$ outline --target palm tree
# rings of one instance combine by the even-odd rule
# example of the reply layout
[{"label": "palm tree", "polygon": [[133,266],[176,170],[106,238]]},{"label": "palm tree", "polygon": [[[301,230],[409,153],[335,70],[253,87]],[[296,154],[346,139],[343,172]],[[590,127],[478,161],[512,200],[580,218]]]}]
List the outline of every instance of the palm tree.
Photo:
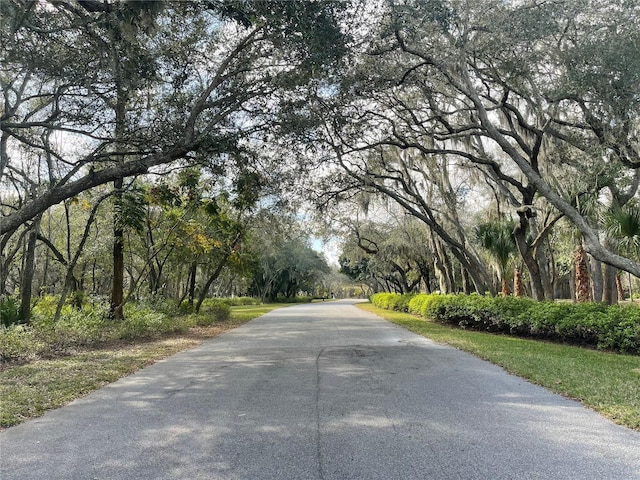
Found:
[{"label": "palm tree", "polygon": [[574,256],[575,277],[576,293],[576,301],[579,303],[589,302],[591,298],[590,291],[590,287],[588,270],[586,252],[581,242],[576,249]]},{"label": "palm tree", "polygon": [[516,242],[513,235],[514,223],[509,221],[500,221],[496,222],[489,222],[478,225],[474,231],[482,247],[486,249],[493,258],[501,281],[502,289],[502,295],[506,296],[511,293],[509,287],[506,277],[507,268],[510,260],[517,250]]},{"label": "palm tree", "polygon": [[514,270],[514,296],[519,297],[523,297],[524,295],[524,288],[523,283],[522,274],[518,266]]},{"label": "palm tree", "polygon": [[[638,258],[640,253],[640,207],[637,202],[630,202],[622,208],[615,208],[605,217],[605,230],[608,236],[616,242],[618,248],[621,253],[630,257]],[[632,276],[629,272],[628,277],[630,298],[633,299],[632,284]]]}]

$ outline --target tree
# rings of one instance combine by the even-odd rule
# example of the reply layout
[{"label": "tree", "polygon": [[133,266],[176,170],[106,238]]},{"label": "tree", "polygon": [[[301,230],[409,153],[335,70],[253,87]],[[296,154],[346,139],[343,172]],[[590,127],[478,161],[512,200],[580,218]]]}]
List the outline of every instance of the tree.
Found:
[{"label": "tree", "polygon": [[[400,219],[387,216],[384,221],[380,218],[358,223],[352,219],[348,226],[349,232],[345,239],[339,260],[342,272],[354,280],[366,283],[374,291],[389,291],[401,293],[415,292],[423,288],[430,292],[434,287],[430,284],[434,279],[433,268],[435,253],[430,249],[429,235],[422,223],[403,215]],[[453,290],[451,284],[449,290],[443,289],[444,292]]]},{"label": "tree", "polygon": [[[150,174],[162,174],[165,165],[202,164],[224,176],[224,165],[238,153],[253,148],[253,139],[268,132],[291,105],[300,102],[305,92],[298,87],[331,74],[344,52],[345,37],[339,27],[342,3],[284,1],[241,3],[233,1],[212,2],[80,1],[61,2],[12,0],[0,4],[3,67],[0,76],[3,89],[4,110],[0,118],[0,186],[3,196],[0,224],[1,246],[9,245],[11,235],[23,236],[24,225],[55,205],[104,184],[114,182],[116,214],[125,208],[127,178]],[[124,296],[124,218],[114,219],[112,310],[115,317],[120,317]],[[7,270],[14,255],[2,256],[3,270]]]},{"label": "tree", "polygon": [[[622,251],[631,258],[638,258],[640,255],[640,209],[637,202],[630,202],[625,207],[615,209],[606,218],[606,231],[610,238],[614,240]],[[633,300],[633,293],[631,272],[628,274],[629,296]],[[620,295],[620,299],[625,298]]]},{"label": "tree", "polygon": [[[573,197],[567,197],[558,178],[573,174],[589,182],[596,193],[607,186],[592,179],[608,174],[611,186],[638,167],[638,153],[632,136],[639,117],[634,87],[640,74],[636,54],[623,72],[620,52],[629,52],[638,40],[636,2],[630,2],[631,8],[619,9],[611,2],[487,2],[472,4],[443,0],[436,2],[403,1],[387,5],[375,20],[370,42],[356,53],[358,60],[344,78],[339,95],[321,105],[331,110],[334,121],[325,123],[324,139],[334,150],[334,159],[359,189],[376,189],[433,227],[472,276],[477,288],[483,286],[478,267],[457,239],[440,230],[441,222],[422,202],[424,197],[417,185],[425,175],[415,161],[398,161],[386,152],[392,147],[415,159],[416,152],[429,157],[445,156],[481,170],[488,181],[517,209],[533,212],[542,201],[555,209],[551,222],[532,233],[536,237],[563,215],[582,233],[586,248],[595,259],[638,275],[640,264],[616,253],[601,242],[597,229],[577,210]],[[516,231],[520,252],[530,273],[536,298],[543,298],[549,287],[542,274],[548,263],[541,255],[545,241],[526,245],[535,216],[527,215]],[[608,33],[620,49],[617,53],[605,44]],[[596,49],[598,53],[591,58],[586,52]],[[623,22],[625,28],[613,28]],[[363,153],[374,152],[368,159]]]},{"label": "tree", "polygon": [[[98,28],[112,15],[148,2],[118,2],[97,7],[95,2],[69,3],[52,2],[50,7],[31,2],[25,13],[22,3],[3,2],[4,31],[11,39],[5,65],[21,73],[7,82],[17,98],[1,119],[5,143],[15,142],[52,154],[61,170],[47,190],[0,219],[0,234],[5,234],[51,206],[90,188],[122,178],[143,174],[153,167],[181,160],[194,161],[197,155],[213,159],[218,154],[232,151],[240,138],[266,127],[295,95],[283,93],[295,88],[296,84],[327,72],[342,54],[343,37],[337,25],[340,2],[258,2],[241,6],[231,2],[186,3],[178,2],[167,3],[156,19],[157,33],[145,37],[146,45],[153,45],[154,75],[144,91],[137,94],[127,124],[138,126],[129,130],[124,138],[115,138],[113,131],[114,117],[105,117],[100,98],[108,84],[87,83],[84,69],[99,68],[89,79],[100,79],[105,72],[95,61],[69,61],[71,41],[92,44]],[[26,139],[36,138],[42,129],[67,132],[89,147],[72,155],[60,147]],[[42,109],[29,112],[26,106],[56,105],[51,114],[35,122],[32,117]],[[134,71],[131,81],[144,79],[147,71]],[[234,115],[240,112],[251,117],[254,121],[239,121]],[[110,166],[106,162],[116,155],[125,160]],[[2,156],[8,169],[13,163],[8,154]],[[98,51],[108,55],[108,44]],[[80,71],[71,69],[77,63],[84,67]],[[57,44],[49,43],[55,36],[61,40]],[[90,57],[89,49],[77,51]],[[22,49],[32,48],[28,57]],[[14,104],[27,105],[21,110]],[[34,92],[25,99],[24,92]]]},{"label": "tree", "polygon": [[513,235],[514,225],[508,222],[482,223],[476,227],[476,236],[481,244],[492,256],[496,264],[501,283],[501,290],[503,297],[511,294],[508,284],[507,277],[507,267],[513,255],[516,251],[516,243]]},{"label": "tree", "polygon": [[310,247],[308,235],[302,232],[297,221],[284,213],[279,216],[273,212],[263,211],[258,215],[254,217],[248,237],[248,248],[253,252],[252,283],[249,291],[261,298],[263,302],[268,300],[275,301],[279,295],[288,298],[293,298],[301,291],[312,292],[322,276],[330,271],[325,259]]}]

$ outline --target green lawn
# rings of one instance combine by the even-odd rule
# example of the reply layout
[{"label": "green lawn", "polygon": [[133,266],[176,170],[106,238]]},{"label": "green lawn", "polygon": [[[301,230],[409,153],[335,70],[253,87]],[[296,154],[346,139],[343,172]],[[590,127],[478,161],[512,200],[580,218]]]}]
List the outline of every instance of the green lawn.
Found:
[{"label": "green lawn", "polygon": [[9,427],[41,415],[48,410],[62,406],[105,385],[175,353],[194,347],[207,338],[212,338],[249,321],[272,310],[286,306],[282,304],[232,306],[232,317],[227,321],[218,323],[210,327],[197,327],[183,335],[173,335],[167,338],[135,342],[122,342],[108,347],[90,350],[58,358],[34,361],[25,365],[9,366],[0,371],[0,428]]},{"label": "green lawn", "polygon": [[273,304],[250,305],[236,306],[231,307],[233,320],[244,323],[267,313],[275,309],[290,306],[289,304],[275,303]]},{"label": "green lawn", "polygon": [[358,304],[359,307],[439,343],[447,344],[468,352],[501,366],[507,371],[562,395],[581,401],[584,405],[595,410],[617,423],[640,431],[640,356],[624,355],[538,341],[464,330],[438,324],[410,314],[381,309],[369,304]]}]

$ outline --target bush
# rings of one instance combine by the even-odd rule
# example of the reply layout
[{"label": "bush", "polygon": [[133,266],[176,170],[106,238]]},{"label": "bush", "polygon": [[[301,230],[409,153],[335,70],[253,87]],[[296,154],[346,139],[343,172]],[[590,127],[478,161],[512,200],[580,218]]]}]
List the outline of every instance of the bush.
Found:
[{"label": "bush", "polygon": [[406,311],[432,319],[438,322],[470,329],[540,338],[586,346],[632,353],[640,353],[640,309],[636,306],[608,306],[601,303],[575,304],[549,301],[539,302],[532,299],[519,297],[495,297],[479,295],[454,295],[422,294],[408,297],[395,294],[383,293],[372,296],[372,302],[380,308],[401,310],[406,307]]},{"label": "bush", "polygon": [[174,317],[152,309],[143,305],[129,304],[125,304],[125,319],[121,322],[113,322],[117,338],[131,340],[141,338],[153,338],[172,333],[181,333],[185,332],[193,325],[193,321],[186,317]]},{"label": "bush", "polygon": [[403,312],[408,312],[409,304],[412,299],[416,296],[416,294],[410,293],[406,294],[403,294],[396,300],[394,308],[395,310]]},{"label": "bush", "polygon": [[409,303],[416,294],[409,293],[409,294],[388,293],[387,292],[374,294],[371,298],[373,304],[381,308],[405,312],[409,311]]},{"label": "bush", "polygon": [[385,292],[381,293],[377,293],[371,296],[371,302],[375,305],[380,308],[387,309],[391,309],[390,304],[390,300],[395,296],[399,295],[394,293],[388,293]]},{"label": "bush", "polygon": [[606,320],[607,325],[598,332],[598,348],[618,350],[625,352],[640,353],[640,308],[632,304],[627,306],[613,306],[608,308]]},{"label": "bush", "polygon": [[[37,298],[35,302],[32,307],[32,316],[48,317],[52,318],[54,317],[59,299],[57,296],[49,295],[44,295],[44,296]],[[65,314],[73,308],[68,304],[63,307],[62,313]]]},{"label": "bush", "polygon": [[31,326],[44,345],[46,345],[48,352],[41,352],[48,355],[65,352],[70,348],[94,345],[107,341],[109,337],[107,329],[108,305],[101,305],[94,307],[86,304],[80,311],[68,305],[63,308],[59,322],[53,322],[55,310],[53,306],[53,313],[49,313],[50,306],[47,302],[44,308],[33,309]]},{"label": "bush", "polygon": [[33,328],[25,325],[19,325],[15,324],[7,327],[0,327],[0,361],[4,362],[13,361],[27,361],[38,356],[42,350],[44,345],[37,337]]},{"label": "bush", "polygon": [[20,325],[0,326],[0,362],[28,361],[33,359],[64,354],[75,348],[91,347],[117,340],[131,340],[155,338],[174,333],[182,333],[196,325],[207,326],[219,321],[227,320],[230,316],[231,308],[223,299],[211,299],[204,302],[201,315],[176,315],[175,302],[158,299],[151,299],[141,303],[129,303],[124,306],[125,319],[121,321],[109,320],[109,307],[107,303],[85,303],[81,310],[69,305],[64,305],[59,322],[53,321],[58,299],[52,295],[40,298],[32,310],[32,322],[28,325]]},{"label": "bush", "polygon": [[229,319],[231,314],[231,308],[225,300],[226,299],[206,299],[203,303],[199,315],[196,316],[196,324],[200,326],[209,326],[217,322],[225,321]]},{"label": "bush", "polygon": [[8,327],[14,324],[20,323],[20,308],[18,299],[14,297],[8,297],[0,296],[0,325]]}]

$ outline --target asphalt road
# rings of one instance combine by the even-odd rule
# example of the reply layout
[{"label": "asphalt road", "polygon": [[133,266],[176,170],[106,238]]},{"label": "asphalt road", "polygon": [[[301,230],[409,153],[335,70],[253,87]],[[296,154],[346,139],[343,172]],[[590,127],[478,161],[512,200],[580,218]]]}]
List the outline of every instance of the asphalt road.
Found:
[{"label": "asphalt road", "polygon": [[619,427],[572,401],[547,392],[470,355],[435,344],[352,306],[353,302],[343,301],[287,307],[273,312],[190,351],[178,354],[42,417],[0,433],[0,479],[102,479],[150,480],[169,479],[317,479],[321,480],[500,479],[640,479],[640,433]]}]

